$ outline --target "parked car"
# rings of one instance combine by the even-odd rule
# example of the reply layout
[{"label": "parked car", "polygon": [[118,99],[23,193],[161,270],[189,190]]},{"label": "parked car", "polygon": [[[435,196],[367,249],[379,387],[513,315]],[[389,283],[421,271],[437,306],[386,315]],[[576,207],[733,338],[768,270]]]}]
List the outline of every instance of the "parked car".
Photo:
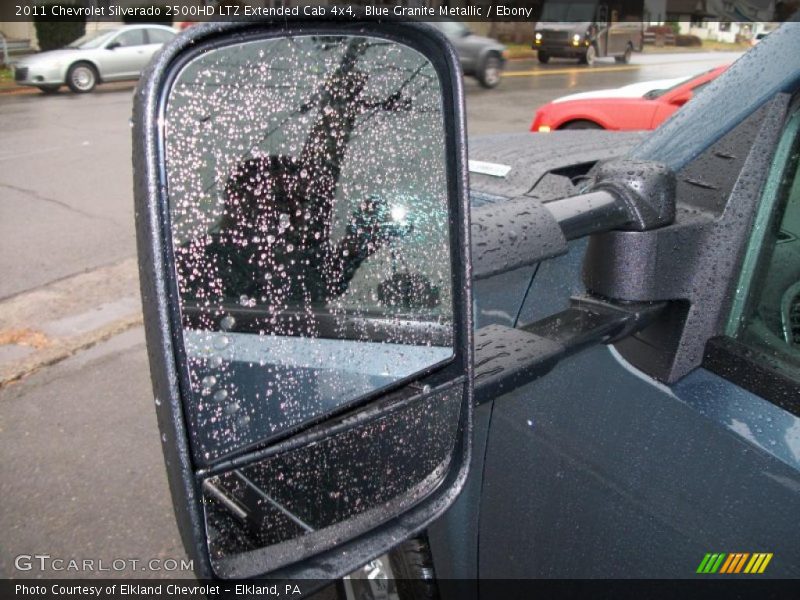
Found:
[{"label": "parked car", "polygon": [[507,57],[507,50],[505,46],[494,39],[474,34],[467,25],[462,22],[447,20],[430,23],[439,29],[449,39],[456,49],[465,75],[474,77],[484,88],[495,88],[501,81]]},{"label": "parked car", "polygon": [[544,105],[537,110],[530,128],[532,132],[547,132],[564,129],[652,130],[656,128],[728,68],[723,66],[705,72],[689,79],[683,78],[646,83],[637,83],[614,90],[596,91],[562,97]]},{"label": "parked car", "polygon": [[178,32],[171,27],[153,24],[149,25],[130,25],[90,32],[61,49],[38,53],[23,58],[13,64],[15,81],[18,85],[35,86],[45,93],[55,93],[64,83],[75,93],[90,93],[98,83],[138,79],[143,69],[162,45],[172,40]]},{"label": "parked car", "polygon": [[[355,598],[384,586],[379,557],[388,555],[402,598],[458,598],[603,597],[686,595],[687,583],[665,585],[661,578],[731,583],[736,594],[765,597],[749,580],[800,577],[800,221],[800,64],[800,22],[787,22],[710,84],[702,94],[653,132],[571,131],[558,136],[494,135],[469,140],[469,173],[462,78],[453,50],[424,24],[365,21],[346,29],[339,23],[227,23],[195,26],[150,65],[135,98],[132,137],[142,305],[160,440],[181,538],[199,579],[245,580],[246,593],[267,595],[266,579],[311,587],[367,565],[369,576],[350,586]],[[581,582],[564,590],[557,581],[528,585],[527,579],[632,579],[631,585]],[[795,597],[794,581],[769,587],[767,597]]]}]

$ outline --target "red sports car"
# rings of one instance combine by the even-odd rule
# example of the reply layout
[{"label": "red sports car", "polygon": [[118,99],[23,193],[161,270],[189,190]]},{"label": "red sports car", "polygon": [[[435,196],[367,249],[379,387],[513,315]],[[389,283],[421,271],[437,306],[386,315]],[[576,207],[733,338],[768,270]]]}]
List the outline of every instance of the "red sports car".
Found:
[{"label": "red sports car", "polygon": [[563,129],[653,130],[693,97],[700,89],[720,75],[728,66],[721,66],[693,77],[661,82],[639,83],[614,90],[591,92],[561,98],[544,105],[537,110],[531,128],[531,132],[546,132]]}]

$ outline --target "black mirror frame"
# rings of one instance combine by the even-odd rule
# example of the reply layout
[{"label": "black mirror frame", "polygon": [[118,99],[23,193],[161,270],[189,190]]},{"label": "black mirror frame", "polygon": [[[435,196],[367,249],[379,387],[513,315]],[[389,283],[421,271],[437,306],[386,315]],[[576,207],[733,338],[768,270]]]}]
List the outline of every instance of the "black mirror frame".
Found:
[{"label": "black mirror frame", "polygon": [[275,579],[315,578],[319,580],[339,578],[425,527],[449,507],[465,483],[469,463],[472,429],[473,334],[468,176],[463,84],[459,59],[445,37],[433,27],[422,23],[346,19],[306,19],[250,22],[210,23],[191,28],[163,47],[146,69],[135,92],[133,118],[133,165],[139,271],[145,328],[156,411],[175,514],[182,540],[199,578],[215,578],[207,547],[199,478],[192,457],[181,392],[185,366],[177,349],[182,347],[176,276],[172,254],[165,174],[163,170],[163,110],[170,83],[186,55],[216,44],[229,44],[267,35],[352,34],[380,37],[409,45],[430,60],[440,77],[442,87],[450,220],[454,318],[454,359],[446,368],[456,370],[463,375],[464,389],[457,440],[453,453],[452,467],[436,491],[403,514],[378,526],[373,530],[333,548],[268,574]]}]

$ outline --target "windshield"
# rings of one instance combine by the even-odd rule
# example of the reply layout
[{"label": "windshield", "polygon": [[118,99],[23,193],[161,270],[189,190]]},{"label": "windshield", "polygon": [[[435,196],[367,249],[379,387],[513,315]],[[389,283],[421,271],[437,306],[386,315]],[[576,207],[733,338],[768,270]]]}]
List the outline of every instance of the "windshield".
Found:
[{"label": "windshield", "polygon": [[[680,87],[687,83],[687,79],[683,79],[672,86],[661,89],[655,89],[648,92],[643,96],[646,99],[655,99],[675,90]],[[714,68],[699,74],[692,78],[692,80],[696,80],[712,72]]]},{"label": "windshield", "polygon": [[118,31],[117,29],[107,30],[108,29],[91,32],[84,35],[67,45],[68,48],[74,48],[87,49],[96,48],[100,46],[112,35]]},{"label": "windshield", "polygon": [[593,21],[595,12],[595,2],[549,2],[544,5],[541,17],[541,21],[560,22],[578,22]]}]

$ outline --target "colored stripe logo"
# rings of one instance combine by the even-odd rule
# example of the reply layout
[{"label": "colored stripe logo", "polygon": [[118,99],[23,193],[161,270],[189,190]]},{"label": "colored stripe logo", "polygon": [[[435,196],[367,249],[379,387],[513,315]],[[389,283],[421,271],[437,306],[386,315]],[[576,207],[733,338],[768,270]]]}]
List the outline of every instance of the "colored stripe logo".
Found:
[{"label": "colored stripe logo", "polygon": [[695,573],[702,574],[763,574],[767,566],[773,557],[773,553],[706,553]]}]

